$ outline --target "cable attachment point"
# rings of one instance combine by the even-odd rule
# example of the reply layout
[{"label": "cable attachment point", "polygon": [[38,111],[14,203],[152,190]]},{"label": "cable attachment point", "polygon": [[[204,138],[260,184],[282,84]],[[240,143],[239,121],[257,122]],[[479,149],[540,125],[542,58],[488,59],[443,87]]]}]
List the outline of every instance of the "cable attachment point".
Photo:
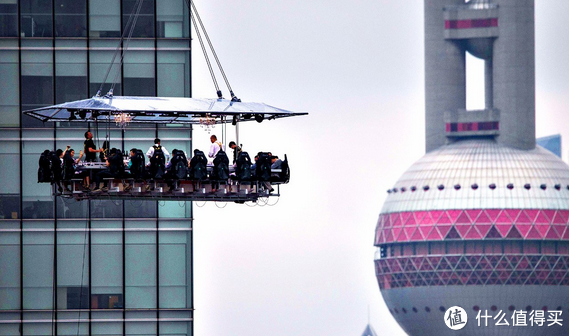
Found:
[{"label": "cable attachment point", "polygon": [[241,98],[240,100],[239,98],[235,96],[233,91],[230,91],[231,99],[232,102],[241,102]]},{"label": "cable attachment point", "polygon": [[109,97],[112,98],[113,96],[113,89],[111,88],[108,92],[105,97]]},{"label": "cable attachment point", "polygon": [[100,97],[101,91],[100,89],[99,89],[96,94],[96,97]]},{"label": "cable attachment point", "polygon": [[217,90],[217,93],[218,99],[223,99],[222,93],[221,90]]}]

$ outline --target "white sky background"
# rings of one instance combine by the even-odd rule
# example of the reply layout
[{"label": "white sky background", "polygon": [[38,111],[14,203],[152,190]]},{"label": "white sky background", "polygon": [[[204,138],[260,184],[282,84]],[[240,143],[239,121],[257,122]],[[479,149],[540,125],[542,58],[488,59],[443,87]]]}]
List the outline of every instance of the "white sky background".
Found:
[{"label": "white sky background", "polygon": [[[423,1],[367,0],[342,1],[302,0],[279,1],[253,0],[229,1],[217,0],[195,1],[236,95],[246,101],[256,101],[291,110],[310,112],[309,116],[241,125],[241,142],[250,155],[262,150],[281,156],[288,154],[292,172],[291,183],[280,188],[282,196],[276,206],[255,207],[233,204],[221,209],[212,203],[194,211],[195,333],[201,336],[247,335],[360,335],[368,321],[368,305],[371,312],[370,323],[383,335],[405,335],[384,306],[374,275],[374,228],[387,191],[409,166],[424,154],[424,82]],[[568,154],[569,96],[569,30],[566,26],[569,0],[536,0],[536,59],[537,137],[559,133],[564,136],[564,159]],[[214,97],[215,93],[196,38],[193,43],[193,97]],[[194,148],[209,149],[208,133],[198,130],[194,134]],[[228,140],[234,140],[233,129],[230,125]],[[480,66],[478,81],[483,79],[483,71]],[[483,92],[483,83],[473,84]],[[219,127],[213,131],[219,136],[221,132]]]}]

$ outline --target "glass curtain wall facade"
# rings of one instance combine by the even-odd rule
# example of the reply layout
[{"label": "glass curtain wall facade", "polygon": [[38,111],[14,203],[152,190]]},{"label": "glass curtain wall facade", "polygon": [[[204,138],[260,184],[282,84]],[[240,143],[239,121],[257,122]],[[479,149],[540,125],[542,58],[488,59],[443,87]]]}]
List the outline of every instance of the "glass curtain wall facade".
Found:
[{"label": "glass curtain wall facade", "polygon": [[[42,123],[21,114],[22,110],[91,97],[96,93],[104,77],[136,0],[0,0],[0,171],[3,177],[0,186],[0,335],[191,335],[193,328],[192,265],[192,202],[126,201],[95,200],[83,201],[53,197],[50,184],[37,184],[38,159],[41,152],[71,146],[78,153],[82,148],[87,125],[74,123]],[[113,66],[108,82],[116,78],[115,95],[190,97],[191,92],[190,69],[191,62],[189,13],[184,0],[144,0],[123,67]],[[123,149],[139,148],[145,151],[158,136],[166,148],[191,151],[191,126],[167,125],[127,126],[126,131],[111,125],[89,126],[99,147],[108,136],[112,147]],[[108,83],[103,90],[103,95],[110,88]]]}]

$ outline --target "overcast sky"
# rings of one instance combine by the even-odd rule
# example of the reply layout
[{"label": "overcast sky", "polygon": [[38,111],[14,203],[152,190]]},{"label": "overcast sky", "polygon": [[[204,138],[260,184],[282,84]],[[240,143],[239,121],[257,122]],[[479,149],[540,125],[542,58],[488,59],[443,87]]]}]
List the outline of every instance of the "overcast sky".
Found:
[{"label": "overcast sky", "polygon": [[[199,336],[360,335],[367,324],[369,307],[371,325],[383,335],[405,335],[385,307],[374,276],[374,228],[387,191],[412,163],[424,155],[424,115],[423,0],[365,0],[292,0],[286,1],[246,0],[237,1],[195,0],[196,4],[236,94],[245,101],[256,101],[295,111],[310,112],[309,116],[241,125],[241,140],[247,152],[270,151],[280,156],[288,154],[292,172],[291,182],[281,188],[281,198],[275,206],[253,207],[231,204],[221,209],[212,203],[194,210],[195,332]],[[569,30],[566,23],[569,4],[568,0],[536,0],[536,73],[537,137],[560,133],[564,136],[564,160],[568,154],[569,96]],[[215,93],[196,40],[194,44],[193,97],[214,97]],[[482,67],[468,76],[475,90],[468,103],[475,107],[482,102]],[[207,132],[195,131],[193,147],[207,150],[209,145]],[[228,126],[229,140],[234,140],[234,130]]]}]

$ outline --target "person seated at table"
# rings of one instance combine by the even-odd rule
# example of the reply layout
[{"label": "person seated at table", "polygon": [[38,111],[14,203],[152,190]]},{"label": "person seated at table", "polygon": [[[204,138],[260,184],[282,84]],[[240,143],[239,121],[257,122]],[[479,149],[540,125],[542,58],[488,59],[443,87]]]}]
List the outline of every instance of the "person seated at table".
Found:
[{"label": "person seated at table", "polygon": [[144,156],[142,151],[136,148],[132,148],[130,151],[127,167],[128,171],[123,174],[124,177],[132,179],[130,183],[124,187],[124,191],[129,191],[133,189],[135,181],[142,181],[145,188],[149,186],[146,179],[147,175]]},{"label": "person seated at table", "polygon": [[124,163],[122,159],[122,156],[116,148],[112,148],[109,155],[106,160],[107,169],[96,174],[95,179],[95,189],[92,191],[97,192],[104,191],[104,192],[108,191],[108,182],[104,180],[104,185],[101,190],[100,185],[102,179],[111,177],[113,178],[120,177],[124,171]]},{"label": "person seated at table", "polygon": [[254,158],[254,162],[251,166],[251,170],[254,176],[255,173],[256,167],[257,162],[259,158],[259,157],[258,153]]},{"label": "person seated at table", "polygon": [[[281,169],[282,165],[282,160],[279,159],[278,156],[272,156],[271,159],[271,169]],[[278,173],[272,173],[272,176],[278,176]]]},{"label": "person seated at table", "polygon": [[76,165],[79,160],[74,158],[75,150],[70,148],[64,152],[63,157],[63,185],[65,191],[70,192],[69,185],[71,179],[75,178],[84,177],[85,173],[81,173],[77,174],[76,171]]}]

